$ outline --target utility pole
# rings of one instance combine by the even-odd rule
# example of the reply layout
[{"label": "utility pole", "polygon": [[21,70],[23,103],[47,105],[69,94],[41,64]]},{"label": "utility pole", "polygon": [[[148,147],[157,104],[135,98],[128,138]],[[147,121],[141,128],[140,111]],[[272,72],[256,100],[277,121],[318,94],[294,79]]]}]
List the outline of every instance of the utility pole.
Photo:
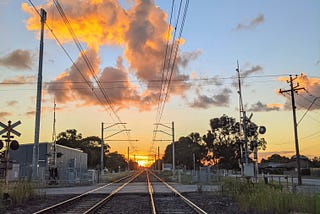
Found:
[{"label": "utility pole", "polygon": [[54,157],[54,168],[58,167],[57,166],[57,154],[56,139],[56,107],[55,98],[54,101],[54,113],[53,128],[52,139],[53,143]]},{"label": "utility pole", "polygon": [[159,172],[160,170],[160,147],[158,145],[158,165],[157,163],[158,167]]},{"label": "utility pole", "polygon": [[296,86],[293,85],[293,81],[297,79],[297,74],[295,78],[292,78],[292,75],[288,75],[290,76],[290,80],[286,82],[289,83],[290,83],[290,89],[288,90],[281,90],[280,88],[279,92],[282,94],[283,93],[290,92],[291,94],[291,99],[293,116],[294,132],[295,144],[296,154],[296,158],[298,177],[298,185],[302,185],[301,170],[300,161],[300,157],[298,139],[297,127],[296,114],[295,98],[294,94],[298,92],[299,90],[303,90],[305,88],[299,88],[299,86],[298,82]]},{"label": "utility pole", "polygon": [[172,120],[172,157],[173,161],[172,159],[173,165],[173,178],[175,175],[175,147],[174,142],[175,142],[174,127],[174,123]]},{"label": "utility pole", "polygon": [[129,145],[127,148],[127,152],[128,166],[128,171],[130,171],[130,166],[129,161],[130,163],[130,158],[129,153],[130,155]]},{"label": "utility pole", "polygon": [[103,173],[104,163],[104,124],[102,121],[101,126],[101,150],[100,154],[101,152],[100,157],[100,167],[101,173]]},{"label": "utility pole", "polygon": [[195,175],[196,168],[195,167],[195,153],[193,153],[193,174]]},{"label": "utility pole", "polygon": [[33,180],[37,179],[38,175],[38,169],[39,149],[39,144],[40,124],[41,105],[42,85],[42,74],[43,54],[43,45],[44,29],[44,25],[46,21],[46,14],[47,14],[45,10],[41,8],[40,12],[41,18],[41,30],[40,41],[39,62],[38,74],[37,89],[36,112],[35,123],[35,130],[34,141],[33,152],[32,173],[32,178]]}]

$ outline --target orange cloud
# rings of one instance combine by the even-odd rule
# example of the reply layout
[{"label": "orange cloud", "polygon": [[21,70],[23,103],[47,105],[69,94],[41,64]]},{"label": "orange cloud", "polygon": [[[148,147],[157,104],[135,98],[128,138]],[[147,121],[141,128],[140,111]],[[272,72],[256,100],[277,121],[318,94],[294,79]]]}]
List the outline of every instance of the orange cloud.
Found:
[{"label": "orange cloud", "polygon": [[[298,86],[298,87],[303,89],[304,90],[299,90],[297,94],[295,94],[295,98],[296,106],[300,109],[308,109],[309,107],[312,103],[314,100],[314,103],[309,110],[320,109],[320,101],[319,97],[320,91],[320,78],[311,78],[307,76],[307,75],[303,73],[299,76],[293,78],[297,78],[294,81],[294,86]],[[286,109],[291,109],[291,98],[290,96],[286,96],[287,100],[284,106],[285,106]],[[290,78],[286,77],[281,77],[277,79],[280,81],[285,82],[286,82],[290,80]],[[288,85],[288,90],[290,86],[291,85]]]},{"label": "orange cloud", "polygon": [[[59,0],[60,4],[64,11],[75,34],[80,42],[86,43],[87,47],[86,53],[92,64],[94,64],[95,75],[99,76],[99,81],[104,82],[116,81],[116,87],[114,83],[111,89],[109,84],[102,84],[106,88],[106,92],[113,104],[118,108],[125,108],[131,106],[135,106],[142,110],[148,110],[153,106],[157,105],[160,91],[160,83],[156,88],[153,80],[161,80],[163,73],[163,68],[165,52],[167,44],[172,28],[167,22],[167,14],[154,4],[154,0],[135,0],[131,8],[127,9],[121,7],[116,0],[97,0],[79,1]],[[52,82],[48,84],[48,89],[49,93],[54,94],[58,102],[65,102],[80,99],[87,105],[100,104],[92,94],[92,90],[96,90],[98,96],[104,100],[104,94],[95,88],[97,84],[93,84],[93,75],[84,63],[80,56],[71,68],[67,69]],[[107,45],[116,45],[124,47],[124,55],[118,59],[125,59],[129,65],[126,69],[122,63],[117,63],[117,67],[108,67],[101,69],[98,74],[100,62],[98,54],[99,47]],[[53,16],[48,13],[47,22],[57,36],[62,42],[67,43],[72,41],[72,37],[69,32],[61,17],[57,15]],[[173,78],[188,80],[189,76],[180,74],[179,68],[187,66],[189,61],[195,59],[201,52],[185,54],[178,52],[175,65],[173,68],[174,74]],[[34,12],[32,7],[25,3],[21,7],[30,16],[26,22],[27,29],[33,31],[40,31],[40,25],[39,15]],[[183,95],[190,87],[187,83],[182,87],[171,83],[170,94]],[[138,79],[145,87],[142,89],[130,82],[128,71]],[[168,44],[169,52],[178,43],[182,44],[185,41],[181,38]],[[91,83],[90,87],[85,83],[74,83],[74,82],[84,81],[78,70],[81,70],[82,74]],[[40,7],[50,12],[54,7],[50,2]],[[167,59],[166,64],[170,64],[170,69],[164,70],[167,72],[171,71],[173,60],[173,55],[171,60]],[[58,86],[58,82],[65,82],[65,83]],[[48,36],[53,36],[47,31]],[[60,14],[56,10],[54,14]]]},{"label": "orange cloud", "polygon": [[273,103],[269,104],[267,104],[267,107],[270,108],[278,108],[279,109],[283,107],[283,104]]},{"label": "orange cloud", "polygon": [[5,119],[7,117],[12,115],[12,113],[10,112],[0,112],[0,117],[1,119]]},{"label": "orange cloud", "polygon": [[[74,1],[62,0],[64,1],[59,1],[64,11],[75,34],[79,40],[87,43],[91,47],[97,47],[103,44],[123,44],[124,40],[123,38],[128,26],[128,18],[123,9],[114,1]],[[47,16],[47,22],[62,42],[66,43],[72,41],[72,36],[69,32],[62,18],[58,15],[54,16],[49,14]],[[35,13],[32,7],[26,3],[22,3],[22,9],[31,16],[26,22],[27,29],[31,31],[36,31],[40,30],[40,22],[39,15]],[[51,2],[46,5],[40,6],[47,11],[52,11],[51,8],[55,8],[54,14],[60,14]],[[46,35],[53,39],[55,38],[49,33]]]}]

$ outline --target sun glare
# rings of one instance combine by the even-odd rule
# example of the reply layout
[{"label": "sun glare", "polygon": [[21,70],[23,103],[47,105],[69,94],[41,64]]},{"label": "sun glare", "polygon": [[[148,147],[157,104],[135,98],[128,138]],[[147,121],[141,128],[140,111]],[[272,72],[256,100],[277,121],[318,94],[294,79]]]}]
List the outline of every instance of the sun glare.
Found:
[{"label": "sun glare", "polygon": [[149,164],[148,160],[139,160],[137,161],[139,166],[143,167],[147,167]]}]

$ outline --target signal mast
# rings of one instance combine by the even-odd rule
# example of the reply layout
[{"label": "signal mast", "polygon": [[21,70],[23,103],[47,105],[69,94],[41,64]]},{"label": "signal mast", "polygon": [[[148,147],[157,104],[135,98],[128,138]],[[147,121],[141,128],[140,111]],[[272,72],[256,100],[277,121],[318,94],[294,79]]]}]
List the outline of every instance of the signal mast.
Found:
[{"label": "signal mast", "polygon": [[[52,143],[50,155],[51,155],[49,161],[49,184],[53,184],[52,183],[56,184],[57,181],[55,180],[58,178],[57,161],[57,157],[56,140],[56,127],[55,129],[56,121],[56,104],[54,99],[54,113],[53,124],[52,139]],[[53,178],[53,182],[52,180]]]}]

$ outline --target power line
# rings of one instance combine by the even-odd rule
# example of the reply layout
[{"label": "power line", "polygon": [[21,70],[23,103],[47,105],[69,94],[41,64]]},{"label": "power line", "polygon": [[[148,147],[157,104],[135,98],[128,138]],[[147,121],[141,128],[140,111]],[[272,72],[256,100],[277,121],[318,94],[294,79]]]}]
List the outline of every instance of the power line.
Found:
[{"label": "power line", "polygon": [[298,122],[297,125],[299,125],[299,124],[303,119],[307,113],[308,113],[312,106],[318,98],[316,98],[318,97],[314,98],[312,102],[309,106],[307,110],[305,112],[301,118]]},{"label": "power line", "polygon": [[[236,80],[237,78],[233,76],[226,77],[222,77],[216,76],[214,77],[201,78],[193,79],[171,79],[171,82],[188,82],[186,83],[193,82],[201,82],[199,81],[213,82],[217,80]],[[46,82],[44,83],[51,84],[56,84],[71,83],[75,84],[80,83],[93,83],[92,81],[88,80],[84,81],[86,82],[80,81],[64,81]],[[7,81],[9,82],[0,82],[0,85],[8,85],[29,84],[36,84],[36,82],[30,81],[23,82],[19,82],[11,81],[13,82]],[[280,77],[284,75],[282,74],[272,74],[268,75],[263,75],[249,76],[245,78],[261,78],[276,77]],[[129,81],[132,83],[142,83],[146,82],[150,83],[155,83],[162,82],[162,80],[160,79],[148,79],[144,81],[134,80]],[[124,83],[128,82],[128,80],[127,80],[114,80],[110,81],[101,81],[99,82],[105,84]],[[68,58],[71,60],[72,64],[76,64],[75,63],[69,54]],[[264,83],[266,82],[265,78],[264,80],[260,81]],[[257,83],[256,79],[254,82],[248,82],[251,83]],[[65,48],[61,45],[63,47],[60,47],[64,49]],[[222,84],[220,85],[224,84],[226,83],[220,83]],[[217,85],[219,84],[215,84],[213,85]]]},{"label": "power line", "polygon": [[[73,39],[73,40],[81,54],[81,55],[90,71],[98,87],[109,107],[109,108],[116,118],[118,122],[122,125],[123,129],[124,130],[128,130],[126,126],[122,121],[116,112],[114,108],[110,97],[105,91],[97,76],[95,71],[83,48],[76,35],[72,27],[70,22],[67,17],[60,3],[56,0],[54,0],[54,3],[58,11],[69,31]],[[128,139],[130,138],[129,132],[127,131],[126,132]]]},{"label": "power line", "polygon": [[75,32],[74,32],[70,22],[67,17],[62,7],[58,1],[56,0],[54,0],[54,3],[58,11],[69,31],[72,37],[74,42],[79,50],[82,57],[90,71],[98,86],[108,104],[110,109],[114,114],[118,120],[120,122],[121,122],[120,118],[119,118],[114,109],[111,102],[110,98],[105,92],[101,86],[98,79],[95,74],[95,71],[83,48],[76,35]]},{"label": "power line", "polygon": [[[182,3],[182,0],[181,0],[179,6],[177,18],[176,23],[174,29],[172,40],[172,44],[169,52],[169,56],[167,59],[167,54],[168,54],[167,49],[166,47],[166,51],[164,61],[164,65],[162,75],[162,79],[160,91],[159,102],[156,115],[156,123],[158,123],[161,119],[161,117],[162,113],[161,113],[164,103],[163,95],[167,90],[168,84],[169,70],[171,65],[170,64],[172,57],[173,49],[175,45],[176,36],[177,28],[179,21]],[[166,71],[165,80],[164,78],[164,74]],[[167,66],[166,65],[165,61],[168,61]],[[172,4],[172,8],[174,5],[174,1]],[[154,138],[156,135],[156,131],[154,134]],[[170,18],[171,18],[173,14],[172,13]],[[170,12],[173,12],[173,8],[172,11]],[[170,24],[169,27],[171,24],[170,22]]]},{"label": "power line", "polygon": [[[183,0],[181,0],[179,6],[176,22],[173,35],[171,48],[170,53],[168,59],[168,50],[169,44],[167,40],[167,43],[166,50],[164,58],[164,63],[163,63],[161,83],[159,99],[158,101],[158,105],[156,115],[156,124],[158,124],[161,120],[163,114],[165,103],[166,103],[170,88],[170,84],[175,70],[175,65],[176,59],[178,52],[181,38],[186,18],[188,6],[189,6],[189,0],[187,0],[184,9],[182,20],[180,27],[179,36],[177,42],[176,39],[176,35],[179,23]],[[173,1],[171,9],[170,22],[169,27],[171,26],[172,16],[174,5],[174,1]],[[153,134],[153,140],[156,138],[156,134],[158,129],[158,125],[156,125]],[[151,150],[153,146],[154,140],[153,142],[152,140],[152,145],[150,149]],[[166,63],[167,61],[167,65],[166,67]],[[174,57],[173,59],[171,58]],[[171,63],[172,60],[172,65]],[[166,76],[165,74],[166,71]],[[164,78],[165,75],[165,80]]]},{"label": "power line", "polygon": [[169,45],[170,31],[172,21],[174,5],[175,4],[175,0],[173,0],[171,6],[170,18],[169,21],[167,33],[167,41],[165,50],[165,54],[163,62],[163,65],[161,73],[161,84],[159,96],[158,101],[157,113],[156,113],[158,116],[160,109],[160,105],[162,94],[163,87],[164,81],[164,74],[166,66],[167,57]]},{"label": "power line", "polygon": [[[167,100],[170,89],[170,86],[171,82],[175,69],[175,64],[178,53],[180,43],[180,39],[179,39],[175,49],[174,58],[171,68],[170,76],[168,81],[167,90],[165,94],[165,95],[162,107],[160,114],[159,120],[158,123],[161,120],[164,109],[165,104]],[[179,37],[177,38],[181,38],[185,22],[187,13],[188,6],[189,4],[189,0],[187,0],[187,2],[185,6],[184,11],[182,23],[180,28]]]},{"label": "power line", "polygon": [[[164,92],[163,98],[159,100],[158,109],[156,119],[156,123],[160,122],[164,109],[165,104],[169,93],[171,81],[175,70],[175,64],[179,48],[180,42],[180,41],[186,18],[188,6],[189,4],[189,0],[187,0],[185,5],[181,24],[179,34],[178,40],[176,43],[176,34],[179,23],[180,16],[182,7],[182,0],[181,0],[179,6],[179,8],[176,23],[174,30],[173,41],[170,52],[169,59],[167,65],[167,69],[165,66],[164,70],[167,70],[166,76],[164,84],[164,87],[161,87],[162,90],[160,92],[161,96]],[[174,57],[173,59],[171,58]],[[171,63],[172,60],[172,65]],[[156,129],[158,128],[157,126]]]},{"label": "power line", "polygon": [[301,137],[300,139],[305,139],[317,136],[318,135],[320,135],[320,132],[318,131],[315,132],[306,136]]},{"label": "power line", "polygon": [[[311,100],[306,97],[302,95],[298,94],[298,95],[307,101],[311,103],[315,102],[316,99],[317,100],[319,97],[313,96],[314,98],[315,100],[313,100]],[[316,106],[320,107],[320,104],[314,103]]]},{"label": "power line", "polygon": [[[46,23],[45,24],[47,28],[48,28],[60,47],[62,48],[64,52],[72,63],[75,69],[78,71],[85,82],[89,87],[94,95],[101,104],[105,108],[108,113],[109,111],[107,107],[106,107],[104,102],[99,98],[98,94],[94,91],[93,86],[91,81],[88,81],[77,65],[73,60],[69,53],[68,52],[64,47],[56,35],[53,31],[51,27]],[[101,90],[101,91],[108,104],[111,111],[116,117],[118,120],[118,121],[122,122],[121,121],[119,117],[116,113],[112,106],[110,102],[110,100],[108,100],[106,95],[101,87],[98,88]],[[92,66],[90,66],[90,62],[89,62],[87,57],[83,55],[82,55],[84,60],[88,67],[91,72],[92,70]],[[37,14],[40,15],[40,13],[31,0],[28,0]],[[84,54],[84,50],[80,50],[80,54]],[[69,22],[66,17],[66,19],[64,19],[65,23],[67,23]],[[71,36],[74,38],[74,42],[76,43],[76,37]],[[114,120],[111,114],[109,113],[110,116],[113,121],[115,121]],[[61,9],[59,13],[62,12],[60,15],[65,13],[62,11]],[[81,45],[77,45],[78,48],[82,48]],[[60,5],[58,2],[54,0],[55,3],[58,3]],[[59,12],[59,6],[56,8],[58,9]],[[127,132],[127,134],[129,138],[129,134]],[[125,125],[124,128],[125,129],[126,129]],[[62,9],[61,5],[60,8]],[[96,77],[95,80],[97,80]]]}]

